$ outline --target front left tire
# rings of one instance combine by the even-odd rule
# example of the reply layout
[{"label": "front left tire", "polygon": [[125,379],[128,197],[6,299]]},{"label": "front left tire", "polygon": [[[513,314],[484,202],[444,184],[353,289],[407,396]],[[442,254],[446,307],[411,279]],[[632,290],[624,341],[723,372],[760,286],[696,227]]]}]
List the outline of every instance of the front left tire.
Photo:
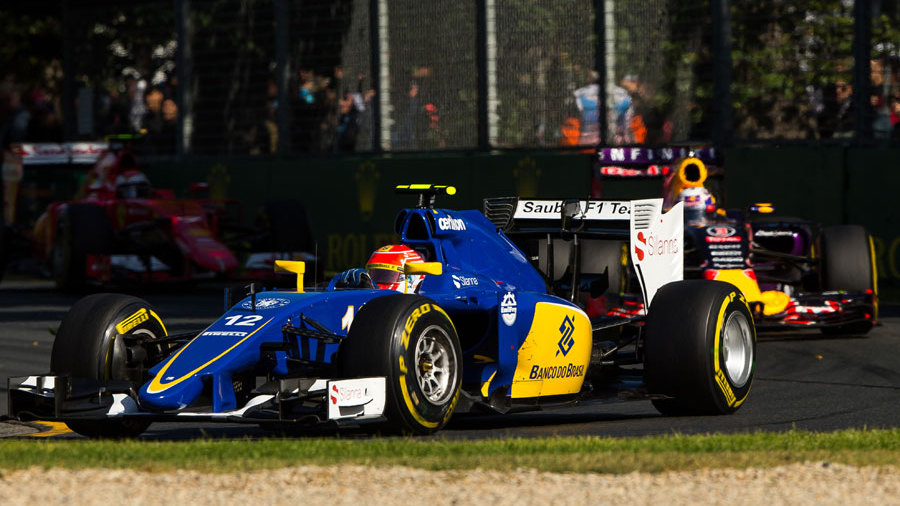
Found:
[{"label": "front left tire", "polygon": [[355,317],[347,337],[341,345],[339,363],[342,377],[384,376],[387,380],[385,414],[387,421],[384,428],[389,432],[412,434],[431,434],[444,427],[452,415],[459,399],[462,374],[462,353],[455,327],[447,314],[431,300],[417,295],[393,294],[371,300],[363,306]]},{"label": "front left tire", "polygon": [[[162,347],[151,342],[167,336],[164,324],[155,311],[146,301],[132,296],[110,293],[88,295],[74,304],[61,323],[54,342],[51,354],[51,369],[55,374],[102,381],[123,380],[131,382],[134,390],[149,379],[147,370],[163,351]],[[134,437],[146,430],[151,422],[142,420],[105,418],[99,419],[65,420],[70,429],[86,437],[99,438],[117,438]]]}]

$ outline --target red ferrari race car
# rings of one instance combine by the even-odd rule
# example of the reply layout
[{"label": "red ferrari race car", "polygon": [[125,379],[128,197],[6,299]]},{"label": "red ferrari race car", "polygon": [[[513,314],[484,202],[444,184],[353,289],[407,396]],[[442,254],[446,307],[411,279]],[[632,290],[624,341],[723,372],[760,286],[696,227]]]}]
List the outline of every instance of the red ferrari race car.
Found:
[{"label": "red ferrari race car", "polygon": [[[275,259],[315,261],[314,256],[304,252],[313,250],[313,240],[302,204],[291,201],[270,203],[263,207],[254,226],[244,226],[240,204],[235,200],[201,198],[177,199],[172,190],[153,189],[147,176],[140,170],[132,152],[119,143],[94,146],[100,150],[75,191],[72,199],[44,204],[46,210],[30,224],[26,211],[7,237],[25,237],[30,240],[32,255],[51,274],[59,288],[68,291],[77,291],[88,285],[128,282],[158,282],[206,279],[218,277],[253,277],[261,271],[270,277]],[[19,167],[51,162],[39,156],[48,149],[36,150],[26,146],[19,150]],[[191,189],[202,193],[205,184],[194,184]],[[28,207],[33,209],[42,203],[34,201]]]},{"label": "red ferrari race car", "polygon": [[[684,274],[686,278],[702,278],[729,282],[742,290],[753,310],[756,327],[762,330],[817,328],[827,334],[865,334],[877,323],[878,313],[877,278],[871,236],[859,225],[824,226],[811,220],[776,215],[773,204],[755,204],[746,209],[722,209],[714,195],[724,173],[714,150],[679,148],[652,149],[636,147],[632,148],[600,148],[595,159],[593,191],[596,197],[605,182],[613,178],[660,178],[665,208],[681,201],[685,207]],[[614,310],[623,313],[641,312],[643,308],[626,297]],[[623,293],[628,292],[626,279],[623,283]]]}]

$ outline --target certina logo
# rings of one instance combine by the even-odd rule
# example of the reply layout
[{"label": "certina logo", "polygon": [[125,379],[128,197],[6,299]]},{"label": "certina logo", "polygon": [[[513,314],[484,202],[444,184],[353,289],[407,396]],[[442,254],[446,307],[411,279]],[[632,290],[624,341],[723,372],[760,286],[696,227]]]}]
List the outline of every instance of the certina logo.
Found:
[{"label": "certina logo", "polygon": [[678,238],[663,238],[655,236],[651,233],[647,235],[642,231],[637,233],[637,241],[634,245],[635,254],[637,255],[638,261],[643,261],[646,256],[661,256],[678,254],[679,250],[679,242]]},{"label": "certina logo", "polygon": [[500,311],[502,319],[507,326],[511,326],[515,323],[517,314],[517,303],[514,293],[509,292],[504,295],[500,305]]},{"label": "certina logo", "polygon": [[247,335],[247,332],[231,331],[206,331],[199,335],[204,336],[212,336],[233,337],[243,337]]},{"label": "certina logo", "polygon": [[733,227],[727,226],[716,226],[712,227],[708,227],[706,230],[707,235],[715,237],[730,237],[735,235],[736,231]]},{"label": "certina logo", "polygon": [[573,336],[575,325],[573,319],[566,315],[559,329],[561,333],[561,338],[558,343],[559,350],[557,350],[556,355],[557,357],[561,351],[565,357],[574,345],[574,340]]},{"label": "certina logo", "polygon": [[[272,297],[258,299],[256,302],[256,309],[273,309],[283,307],[290,304],[290,300],[286,298]],[[245,309],[252,309],[252,301],[249,300],[242,303],[241,307]]]},{"label": "certina logo", "polygon": [[463,287],[473,286],[477,286],[478,282],[477,278],[458,275],[451,275],[455,288],[459,289]]},{"label": "certina logo", "polygon": [[438,226],[440,230],[466,230],[465,222],[461,219],[448,217],[442,217],[438,219]]}]

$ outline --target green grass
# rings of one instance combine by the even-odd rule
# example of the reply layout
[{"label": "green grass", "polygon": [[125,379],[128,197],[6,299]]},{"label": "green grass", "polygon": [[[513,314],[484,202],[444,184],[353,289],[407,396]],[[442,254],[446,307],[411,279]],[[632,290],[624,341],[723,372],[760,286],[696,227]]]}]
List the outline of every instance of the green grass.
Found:
[{"label": "green grass", "polygon": [[825,461],[853,465],[900,466],[900,429],[886,430],[851,430],[829,433],[794,431],[783,433],[750,433],[730,435],[679,435],[626,439],[587,437],[469,441],[430,440],[401,438],[345,439],[338,438],[202,440],[168,442],[135,440],[118,442],[114,441],[17,439],[0,442],[0,471],[30,467],[105,468],[162,471],[185,469],[213,472],[227,472],[272,469],[292,466],[349,464],[375,466],[405,466],[430,470],[473,469],[511,470],[525,468],[556,472],[626,473],[635,471],[654,472],[708,468],[770,467],[794,463]]}]

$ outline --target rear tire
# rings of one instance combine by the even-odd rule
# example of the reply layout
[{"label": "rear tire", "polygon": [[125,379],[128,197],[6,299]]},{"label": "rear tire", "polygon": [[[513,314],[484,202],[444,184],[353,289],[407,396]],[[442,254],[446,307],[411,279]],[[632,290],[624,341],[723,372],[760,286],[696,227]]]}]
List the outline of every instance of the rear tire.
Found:
[{"label": "rear tire", "polygon": [[454,411],[459,398],[462,375],[462,354],[455,328],[446,313],[432,301],[424,297],[404,294],[393,294],[371,300],[360,309],[353,322],[347,338],[341,345],[339,363],[341,376],[348,377],[386,376],[385,429],[390,432],[413,434],[430,434],[445,426]]},{"label": "rear tire", "polygon": [[112,229],[108,216],[104,208],[91,204],[68,204],[57,218],[56,231],[51,252],[51,266],[57,288],[66,292],[77,292],[84,289],[87,279],[87,255],[109,253],[112,240]]},{"label": "rear tire", "polygon": [[[147,342],[167,336],[166,329],[152,307],[142,299],[122,294],[102,293],[88,296],[79,300],[65,316],[58,330],[51,353],[51,370],[57,374],[96,380],[130,380],[135,390],[149,378],[147,370],[160,350],[144,346],[128,348],[124,335],[139,335]],[[108,438],[134,437],[140,434],[150,425],[149,421],[126,419],[101,419],[97,420],[67,420],[66,424],[74,431],[87,437]]]},{"label": "rear tire", "polygon": [[[823,283],[825,291],[865,292],[871,289],[876,306],[877,304],[877,283],[872,246],[869,235],[861,225],[842,225],[823,228],[821,237],[822,249]],[[822,328],[822,333],[828,335],[851,334],[867,334],[873,326],[873,321],[869,321],[861,321],[839,326]]]},{"label": "rear tire", "polygon": [[652,400],[655,407],[664,415],[730,414],[736,411],[748,397],[755,371],[756,333],[751,313],[741,292],[729,283],[701,280],[687,280],[665,284],[655,295],[647,318],[645,346],[645,379],[649,394],[667,396]]}]

